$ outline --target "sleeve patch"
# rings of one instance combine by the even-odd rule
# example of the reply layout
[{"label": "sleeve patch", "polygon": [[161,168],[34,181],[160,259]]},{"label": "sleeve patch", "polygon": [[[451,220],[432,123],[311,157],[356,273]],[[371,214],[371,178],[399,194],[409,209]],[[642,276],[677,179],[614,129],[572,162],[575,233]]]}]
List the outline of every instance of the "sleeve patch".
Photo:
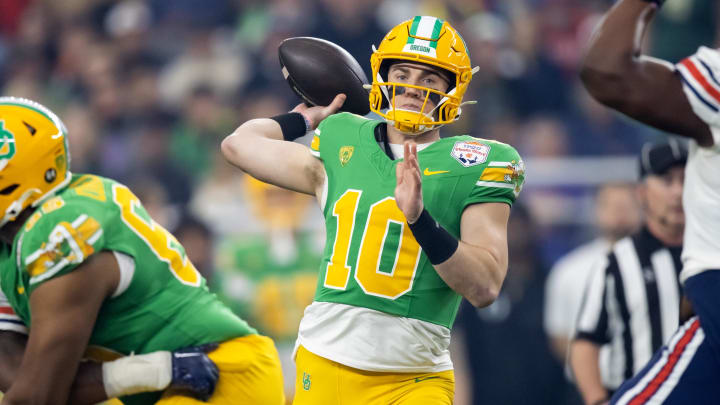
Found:
[{"label": "sleeve patch", "polygon": [[63,222],[58,223],[50,233],[47,242],[42,243],[41,247],[26,257],[24,264],[30,276],[30,285],[48,279],[68,265],[80,263],[94,252],[93,244],[102,236],[102,230],[98,221],[84,213],[71,223]]},{"label": "sleeve patch", "polygon": [[465,167],[470,167],[484,163],[487,159],[490,153],[491,147],[484,143],[477,141],[457,141],[454,145],[450,153],[452,157]]},{"label": "sleeve patch", "polygon": [[516,162],[490,162],[484,170],[476,184],[478,186],[502,188],[512,189],[516,197],[519,194],[523,186],[525,174],[525,166],[523,160]]}]

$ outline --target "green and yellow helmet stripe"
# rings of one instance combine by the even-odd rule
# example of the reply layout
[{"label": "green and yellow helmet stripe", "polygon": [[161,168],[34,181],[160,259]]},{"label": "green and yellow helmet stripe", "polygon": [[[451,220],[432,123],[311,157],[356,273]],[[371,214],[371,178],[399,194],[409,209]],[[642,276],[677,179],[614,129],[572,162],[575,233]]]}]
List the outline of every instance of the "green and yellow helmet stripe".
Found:
[{"label": "green and yellow helmet stripe", "polygon": [[442,31],[444,20],[435,17],[421,16],[417,16],[413,18],[407,42],[409,44],[413,44],[417,41],[427,42],[426,46],[429,46],[433,48],[437,48],[437,41],[439,38]]}]

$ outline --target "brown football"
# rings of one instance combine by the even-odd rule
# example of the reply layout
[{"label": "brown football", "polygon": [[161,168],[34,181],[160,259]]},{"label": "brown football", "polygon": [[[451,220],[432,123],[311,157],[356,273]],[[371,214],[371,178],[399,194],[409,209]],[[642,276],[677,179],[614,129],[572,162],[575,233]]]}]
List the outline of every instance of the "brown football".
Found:
[{"label": "brown football", "polygon": [[340,110],[362,115],[369,113],[369,91],[362,86],[369,84],[367,77],[356,59],[343,48],[329,41],[312,37],[294,37],[283,40],[278,50],[280,62],[283,74],[293,91],[305,102],[310,105],[328,105],[338,93],[345,93],[347,98]]}]

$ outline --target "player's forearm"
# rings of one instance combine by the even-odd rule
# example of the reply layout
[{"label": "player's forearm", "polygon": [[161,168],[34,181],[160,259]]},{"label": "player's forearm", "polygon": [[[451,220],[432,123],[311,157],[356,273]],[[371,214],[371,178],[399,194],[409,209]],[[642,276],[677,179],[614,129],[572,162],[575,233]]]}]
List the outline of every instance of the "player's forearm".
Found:
[{"label": "player's forearm", "polygon": [[249,120],[244,123],[222,141],[221,146],[221,151],[224,157],[232,164],[246,171],[245,165],[252,160],[252,156],[258,151],[263,139],[283,140],[282,131],[279,124],[274,120],[265,118]]},{"label": "player's forearm", "polygon": [[103,381],[102,367],[101,363],[89,362],[80,363],[76,377],[71,388],[68,403],[79,405],[89,405],[98,403],[108,399],[104,386]]},{"label": "player's forearm", "polygon": [[586,404],[595,404],[607,398],[608,393],[602,384],[599,369],[599,346],[586,340],[573,340],[571,344],[570,362],[578,388]]},{"label": "player's forearm", "polygon": [[[221,145],[222,154],[230,163],[259,180],[292,190],[316,196],[321,190],[325,180],[324,166],[320,160],[313,156],[309,148],[302,144],[286,140],[279,124],[273,119],[257,119],[246,122],[231,135],[224,139]],[[305,123],[299,131],[304,134]]]},{"label": "player's forearm", "polygon": [[594,33],[584,59],[580,75],[583,82],[590,93],[602,103],[615,107],[633,94],[635,86],[641,86],[643,81],[638,79],[643,76],[642,63],[640,58],[642,42],[649,22],[654,15],[656,8],[655,4],[640,0],[621,0],[606,15]]},{"label": "player's forearm", "polygon": [[[82,363],[79,368],[78,372],[70,392],[69,403],[80,405],[88,405],[101,402],[107,399],[103,384],[101,365],[94,363]],[[12,384],[16,379],[22,360],[23,355],[27,341],[27,337],[19,333],[11,332],[0,332],[0,365],[0,392],[8,392]]]},{"label": "player's forearm", "polygon": [[567,351],[569,342],[568,338],[564,336],[552,335],[548,336],[549,341],[549,345],[551,352],[560,363],[564,364],[567,355]]},{"label": "player's forearm", "polygon": [[484,247],[474,246],[460,241],[458,248],[450,258],[442,263],[434,265],[435,270],[448,286],[468,300],[474,307],[484,307],[489,305],[497,298],[507,271],[507,258],[503,259],[501,254]]},{"label": "player's forearm", "polygon": [[[33,335],[31,335],[23,356],[23,360],[18,370],[11,386],[3,400],[3,405],[15,404],[64,404],[69,401],[71,388],[78,371],[80,359],[85,345],[81,343],[76,346],[67,345],[62,339],[58,339],[57,344],[58,349],[54,350],[50,347],[42,346],[45,348],[38,350],[32,350]],[[106,398],[102,394],[100,398],[90,398],[102,400]],[[94,403],[88,400],[87,404]]]},{"label": "player's forearm", "polygon": [[[71,390],[67,403],[77,405],[90,405],[99,403],[108,399],[103,386],[101,372],[99,381],[94,380],[97,376],[96,371],[92,371],[86,375],[93,379],[77,378]],[[57,401],[55,398],[55,393],[45,393],[40,396],[36,394],[32,394],[25,390],[25,392],[10,391],[3,399],[2,405],[39,404],[64,404],[64,401]],[[98,364],[91,367],[100,368]],[[78,375],[86,374],[82,371]],[[80,368],[85,370],[85,367]]]},{"label": "player's forearm", "polygon": [[10,331],[2,331],[0,334],[0,392],[7,392],[16,376],[21,363],[27,339],[26,335]]},{"label": "player's forearm", "polygon": [[[68,402],[70,384],[66,384],[65,371],[56,370],[51,377],[48,373],[41,373],[37,376],[20,371],[17,378],[3,398],[1,405],[33,405],[37,404],[50,405],[62,405]],[[57,380],[52,379],[57,376]]]}]

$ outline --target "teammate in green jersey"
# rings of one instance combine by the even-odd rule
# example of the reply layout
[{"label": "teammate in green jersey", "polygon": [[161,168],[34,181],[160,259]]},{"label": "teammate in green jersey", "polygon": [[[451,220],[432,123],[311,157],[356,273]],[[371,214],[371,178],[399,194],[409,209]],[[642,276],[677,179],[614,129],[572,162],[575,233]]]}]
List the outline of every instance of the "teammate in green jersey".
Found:
[{"label": "teammate in green jersey", "polygon": [[255,232],[242,229],[223,239],[218,248],[217,262],[219,266],[211,284],[225,303],[262,333],[273,339],[277,347],[283,369],[286,398],[294,398],[295,365],[293,359],[294,345],[298,327],[305,308],[312,302],[317,278],[317,264],[321,259],[324,229],[320,229],[321,223],[316,215],[306,215],[310,208],[312,197],[258,181],[250,176],[243,176],[244,195],[257,224],[249,224],[248,228],[255,228]]},{"label": "teammate in green jersey", "polygon": [[[228,161],[263,181],[316,196],[325,215],[327,238],[314,301],[305,311],[296,345],[297,374],[295,404],[341,403],[346,404],[452,404],[455,379],[448,350],[450,331],[462,296],[478,307],[489,305],[497,296],[507,270],[507,224],[511,207],[524,182],[524,163],[511,145],[465,136],[440,139],[439,127],[459,118],[463,96],[474,72],[463,39],[447,22],[433,17],[418,16],[397,26],[387,34],[371,58],[373,79],[369,105],[384,121],[371,120],[347,113],[335,114],[346,98],[339,94],[329,106],[298,106],[289,114],[247,121],[223,142],[222,150]],[[311,148],[292,142],[308,129],[316,129]]]},{"label": "teammate in green jersey", "polygon": [[[125,404],[190,404],[203,402],[182,391],[160,391],[167,386],[168,353],[184,347],[218,342],[219,346],[207,355],[217,366],[219,377],[209,402],[217,404],[243,403],[282,404],[284,400],[279,359],[272,341],[262,336],[235,315],[207,290],[206,283],[186,256],[183,248],[172,235],[151,219],[135,195],[126,187],[112,180],[92,175],[77,175],[70,172],[65,127],[57,116],[41,105],[24,99],[1,97],[0,105],[0,287],[11,309],[12,320],[30,331],[20,366],[16,364],[11,386],[2,401],[3,405],[23,403],[62,404],[67,402],[72,388],[72,401],[119,396]],[[102,377],[95,371],[96,381],[74,379],[82,357],[101,361],[128,355],[116,362],[102,364]],[[205,356],[201,351],[176,353],[175,358],[188,360]],[[191,381],[193,374],[177,369],[179,375]],[[159,357],[137,356],[160,351]],[[92,371],[81,371],[81,377],[92,376]]]}]

